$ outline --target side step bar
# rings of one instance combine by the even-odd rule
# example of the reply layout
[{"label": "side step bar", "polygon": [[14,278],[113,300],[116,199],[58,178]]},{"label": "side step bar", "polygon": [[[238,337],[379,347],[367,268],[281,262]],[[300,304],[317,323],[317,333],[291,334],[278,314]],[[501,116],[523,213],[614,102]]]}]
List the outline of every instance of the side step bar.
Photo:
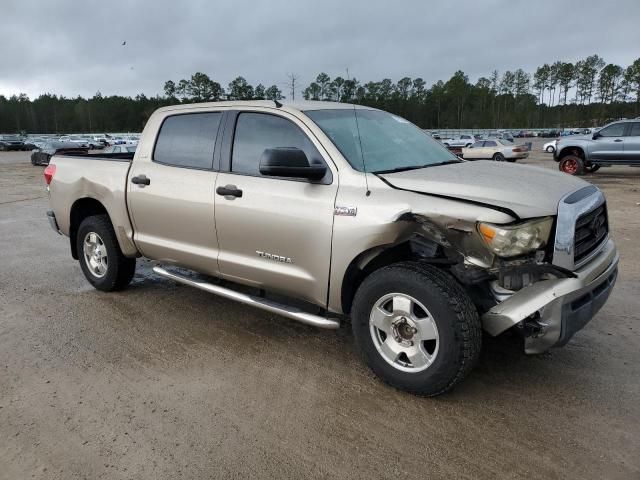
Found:
[{"label": "side step bar", "polygon": [[242,293],[217,285],[188,278],[169,271],[159,266],[154,266],[152,271],[161,276],[192,287],[252,306],[292,319],[305,324],[320,328],[329,329],[338,329],[340,325],[339,321],[307,313],[301,310],[274,302],[267,299]]}]

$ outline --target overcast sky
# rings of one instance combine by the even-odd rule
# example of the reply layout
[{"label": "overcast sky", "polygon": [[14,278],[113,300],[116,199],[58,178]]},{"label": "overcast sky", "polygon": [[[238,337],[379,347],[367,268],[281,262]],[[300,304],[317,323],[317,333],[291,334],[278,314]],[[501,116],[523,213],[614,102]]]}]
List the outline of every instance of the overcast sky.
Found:
[{"label": "overcast sky", "polygon": [[373,0],[275,0],[263,1],[225,0],[157,0],[151,1],[119,0],[84,1],[2,0],[0,11],[0,94],[26,93],[31,97],[47,92],[71,96],[91,96],[99,90],[103,95],[160,94],[167,79],[180,80],[200,70],[225,86],[240,74],[251,83],[276,84],[286,93],[286,73],[295,72],[305,86],[322,70],[332,77],[348,73],[361,81],[420,76],[430,83],[448,79],[458,68],[467,73],[472,81],[495,70],[523,68],[531,73],[539,65],[557,60],[574,61],[596,52],[610,62],[625,66],[640,56],[640,0],[550,0],[485,0],[481,1]]}]

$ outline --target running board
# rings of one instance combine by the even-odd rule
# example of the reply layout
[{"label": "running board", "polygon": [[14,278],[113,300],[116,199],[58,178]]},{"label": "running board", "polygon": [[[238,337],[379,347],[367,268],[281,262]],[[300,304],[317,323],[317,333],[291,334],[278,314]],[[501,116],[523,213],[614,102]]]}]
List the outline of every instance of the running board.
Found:
[{"label": "running board", "polygon": [[312,326],[325,329],[338,329],[340,325],[339,321],[308,313],[296,308],[277,303],[264,298],[254,296],[242,293],[210,283],[191,279],[166,270],[159,266],[154,266],[152,271],[161,276],[173,280],[179,283],[200,289],[205,291],[211,293],[274,313],[297,321]]}]

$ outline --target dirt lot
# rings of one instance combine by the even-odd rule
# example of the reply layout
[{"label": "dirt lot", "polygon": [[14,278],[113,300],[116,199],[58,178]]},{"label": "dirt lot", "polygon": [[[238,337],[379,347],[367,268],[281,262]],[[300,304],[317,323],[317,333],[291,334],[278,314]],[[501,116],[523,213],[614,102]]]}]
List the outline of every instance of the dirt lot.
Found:
[{"label": "dirt lot", "polygon": [[[51,231],[44,215],[47,205],[40,167],[31,167],[26,153],[0,153],[0,479],[138,478],[580,478],[640,478],[640,247],[640,168],[607,168],[588,178],[606,191],[613,234],[621,253],[621,273],[612,297],[597,317],[564,348],[530,358],[503,339],[487,339],[479,366],[453,393],[434,399],[421,399],[391,389],[374,378],[355,357],[350,333],[318,330],[154,277],[144,264],[130,289],[119,294],[104,294],[91,289],[69,253],[68,241]],[[536,152],[525,162],[556,168],[549,154]]]}]

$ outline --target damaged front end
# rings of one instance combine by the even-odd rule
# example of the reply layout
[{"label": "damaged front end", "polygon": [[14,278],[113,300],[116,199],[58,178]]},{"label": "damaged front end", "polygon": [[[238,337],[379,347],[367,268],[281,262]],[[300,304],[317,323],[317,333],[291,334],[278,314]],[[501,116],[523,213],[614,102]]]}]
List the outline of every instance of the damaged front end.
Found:
[{"label": "damaged front end", "polygon": [[[480,223],[441,217],[404,214],[402,220],[410,221],[417,227],[414,233],[426,240],[413,242],[418,253],[427,258],[434,255],[433,249],[429,250],[428,245],[438,245],[451,273],[463,284],[479,310],[484,330],[494,337],[510,329],[524,337],[525,352],[531,354],[542,353],[555,346],[562,346],[579,330],[584,327],[604,304],[609,296],[617,276],[618,255],[614,243],[606,237],[598,242],[586,260],[574,263],[574,237],[576,245],[587,235],[579,232],[586,215],[603,208],[603,197],[599,191],[587,191],[584,199],[568,197],[570,204],[560,203],[558,220],[563,224],[554,223],[554,232],[550,231],[540,247],[524,254],[506,258],[491,251],[479,230]],[[572,262],[567,262],[567,240],[571,238],[569,249]],[[589,220],[600,229],[597,220]]]}]

